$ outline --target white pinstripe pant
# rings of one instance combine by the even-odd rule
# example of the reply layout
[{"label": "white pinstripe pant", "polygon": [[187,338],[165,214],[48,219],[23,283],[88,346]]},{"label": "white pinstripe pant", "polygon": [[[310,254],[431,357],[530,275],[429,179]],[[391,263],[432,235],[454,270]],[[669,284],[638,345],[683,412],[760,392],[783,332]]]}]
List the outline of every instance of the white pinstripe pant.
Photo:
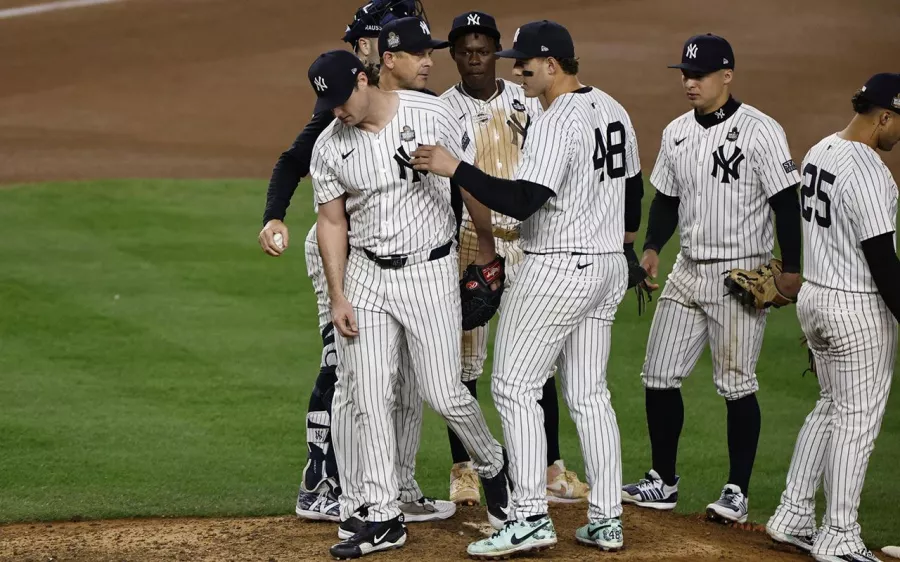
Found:
[{"label": "white pinstripe pant", "polygon": [[[389,416],[395,401],[396,381],[402,346],[408,347],[412,373],[418,385],[418,392],[448,424],[461,440],[473,460],[474,467],[482,476],[493,477],[501,470],[503,463],[501,446],[491,435],[477,401],[462,384],[460,355],[461,321],[457,255],[454,251],[446,257],[393,270],[382,268],[355,249],[349,257],[345,279],[345,294],[354,309],[360,333],[355,339],[338,336],[338,387],[357,408],[355,441],[360,445],[362,483],[370,521],[385,521],[400,515],[397,500],[399,492],[395,466],[395,424]],[[346,445],[343,432],[335,436],[337,451]]]},{"label": "white pinstripe pant", "polygon": [[542,411],[538,404],[542,389],[557,358],[562,390],[579,435],[590,491],[588,516],[592,521],[621,515],[621,456],[619,432],[606,381],[606,370],[610,349],[611,326],[627,285],[627,262],[622,254],[576,256],[557,255],[526,255],[516,278],[505,296],[497,333],[492,382],[493,396],[502,420],[505,441],[509,452],[511,476],[514,484],[511,518],[518,519],[547,512],[546,487],[546,438]]},{"label": "white pinstripe pant", "polygon": [[798,302],[798,317],[816,361],[817,375],[821,390],[819,399],[800,430],[780,504],[767,525],[779,531],[792,534],[810,534],[815,527],[815,494],[823,475],[826,508],[820,532],[811,552],[821,555],[842,555],[860,550],[864,547],[857,519],[861,493],[870,456],[880,429],[893,375],[898,333],[897,322],[879,295],[874,293],[852,293],[830,289],[807,282],[802,287]]},{"label": "white pinstripe pant", "polygon": [[[399,365],[399,383],[396,391],[400,399],[395,404],[394,418],[397,438],[397,471],[401,502],[415,501],[423,495],[415,478],[415,463],[421,435],[423,406],[414,378],[411,374],[408,352],[404,346],[401,350]],[[339,438],[348,446],[343,449],[335,447],[335,457],[340,470],[347,478],[341,478],[342,494],[340,498],[342,520],[349,518],[353,512],[364,504],[364,494],[361,486],[362,478],[361,455],[354,437],[355,406],[349,402],[346,387],[336,384],[333,398],[331,420],[327,419],[327,412],[314,413],[318,423],[330,424],[334,444]],[[320,332],[332,321],[330,303],[322,260],[315,235],[317,227],[314,223],[305,240],[305,256],[308,276],[311,280],[317,300],[318,319]],[[328,355],[335,354],[335,350],[325,348],[323,352],[322,365],[333,364],[337,359]]]},{"label": "white pinstripe pant", "polygon": [[708,341],[712,352],[713,377],[718,393],[727,400],[737,400],[759,390],[755,370],[763,340],[767,311],[750,310],[725,292],[723,272],[734,268],[753,269],[769,261],[768,255],[716,262],[696,262],[679,253],[661,294],[652,322],[642,376],[644,387],[654,389],[680,388],[684,379],[689,376]]}]

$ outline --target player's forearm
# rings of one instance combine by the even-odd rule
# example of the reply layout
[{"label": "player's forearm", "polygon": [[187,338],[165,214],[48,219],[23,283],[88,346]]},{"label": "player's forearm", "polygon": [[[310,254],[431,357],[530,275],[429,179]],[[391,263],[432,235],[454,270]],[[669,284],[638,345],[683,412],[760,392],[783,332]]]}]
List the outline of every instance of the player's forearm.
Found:
[{"label": "player's forearm", "polygon": [[481,203],[466,191],[462,191],[463,201],[468,211],[476,232],[478,244],[478,263],[480,264],[489,262],[496,254],[495,244],[493,234],[492,219],[490,209]]},{"label": "player's forearm", "polygon": [[463,190],[488,208],[521,221],[525,220],[539,209],[554,195],[553,191],[546,187],[538,184],[522,181],[505,180],[488,175],[475,167],[464,162],[459,164],[453,177]]},{"label": "player's forearm", "polygon": [[651,249],[659,253],[674,233],[678,225],[678,207],[680,201],[678,197],[673,197],[657,192],[649,211],[647,232],[643,249]]},{"label": "player's forearm", "polygon": [[280,156],[273,169],[267,192],[267,199],[263,222],[264,226],[271,219],[284,220],[292,197],[301,179],[309,174],[310,163],[313,147],[318,137],[334,118],[330,112],[323,112],[314,115],[295,140],[291,147]]},{"label": "player's forearm", "polygon": [[327,280],[329,297],[332,301],[344,297],[343,288],[343,283],[348,253],[348,225],[345,217],[326,217],[320,212],[317,222],[317,237],[319,249],[322,257],[324,272]]},{"label": "player's forearm", "polygon": [[895,252],[893,238],[893,232],[889,232],[861,242],[862,249],[874,282],[884,301],[895,318],[900,322],[900,289],[896,282],[900,277],[900,263]]},{"label": "player's forearm", "polygon": [[[640,170],[636,175],[626,180],[625,191],[625,226],[626,236],[625,243],[634,242],[634,235],[640,228],[642,210],[641,205],[643,194],[643,180]],[[631,234],[631,240],[627,239],[629,234]]]},{"label": "player's forearm", "polygon": [[800,273],[801,247],[802,243],[801,232],[801,216],[797,188],[797,184],[778,193],[769,199],[769,203],[775,214],[776,232],[781,252],[781,257],[783,264],[783,272],[788,273]]}]

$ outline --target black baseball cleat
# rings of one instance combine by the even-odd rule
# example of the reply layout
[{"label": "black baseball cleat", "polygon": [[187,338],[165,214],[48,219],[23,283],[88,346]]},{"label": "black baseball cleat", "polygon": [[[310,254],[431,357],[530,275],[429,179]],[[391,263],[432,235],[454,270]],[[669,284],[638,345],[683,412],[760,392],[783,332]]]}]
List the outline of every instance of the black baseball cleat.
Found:
[{"label": "black baseball cleat", "polygon": [[503,528],[507,520],[509,509],[509,497],[512,484],[508,476],[508,460],[506,451],[504,448],[503,453],[504,464],[500,472],[492,478],[480,477],[481,483],[484,490],[488,514],[488,519],[493,528],[499,530]]},{"label": "black baseball cleat", "polygon": [[338,527],[338,539],[345,540],[362,531],[365,527],[367,523],[367,519],[368,515],[367,506],[363,505],[354,512],[347,520],[341,521]]},{"label": "black baseball cleat", "polygon": [[402,515],[396,518],[383,522],[370,522],[359,532],[347,539],[331,547],[329,552],[335,559],[342,560],[359,558],[368,554],[385,550],[401,548],[406,542],[407,534]]}]

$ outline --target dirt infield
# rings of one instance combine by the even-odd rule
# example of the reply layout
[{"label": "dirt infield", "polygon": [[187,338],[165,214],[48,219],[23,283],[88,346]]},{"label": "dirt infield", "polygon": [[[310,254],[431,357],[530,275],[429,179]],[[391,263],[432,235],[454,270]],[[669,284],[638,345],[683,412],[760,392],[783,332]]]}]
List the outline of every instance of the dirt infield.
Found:
[{"label": "dirt infield", "polygon": [[[308,120],[313,96],[306,78],[306,68],[317,53],[339,46],[343,27],[362,0],[315,2],[306,0],[131,0],[120,3],[0,21],[0,77],[0,183],[121,177],[267,178],[275,159]],[[483,0],[477,7],[496,16],[507,42],[518,24],[545,17],[566,24],[574,35],[582,66],[582,81],[606,89],[627,107],[636,125],[645,173],[650,172],[664,124],[686,110],[677,74],[665,66],[679,59],[682,42],[691,34],[710,31],[729,37],[737,51],[736,96],[777,118],[786,129],[796,161],[818,139],[843,126],[850,115],[849,97],[871,73],[896,69],[896,55],[900,50],[900,15],[895,0],[808,0],[711,3],[704,0],[554,0],[551,14],[536,0]],[[0,560],[285,560],[326,559],[327,546],[335,542],[333,525],[303,523],[291,517],[263,519],[145,520],[14,525],[0,528]],[[699,518],[626,510],[626,551],[606,556],[576,546],[571,537],[584,514],[581,507],[554,509],[561,545],[541,558],[558,560],[609,557],[616,560],[804,560],[789,549],[774,547],[763,534],[716,526]],[[414,524],[408,548],[381,559],[462,559],[466,543],[479,536],[482,511],[464,510],[452,521],[434,525]],[[435,35],[444,36],[461,5],[447,1],[425,0]],[[430,87],[441,92],[455,80],[454,70],[447,56],[439,54]],[[885,158],[895,175],[900,173],[899,149]]]},{"label": "dirt infield", "polygon": [[[43,562],[49,561],[134,562],[168,560],[213,561],[274,561],[331,559],[326,548],[337,541],[335,524],[305,522],[292,517],[249,519],[185,519],[117,521],[17,525],[0,528],[0,560]],[[666,560],[700,562],[731,560],[759,560],[776,561],[809,560],[789,547],[774,545],[763,533],[725,527],[699,518],[627,508],[625,515],[626,549],[618,553],[605,553],[577,545],[573,537],[575,528],[584,523],[584,506],[560,506],[551,510],[560,540],[555,549],[540,554],[535,560],[563,560],[610,559],[619,562]],[[373,557],[382,560],[464,560],[466,544],[486,534],[488,527],[482,508],[463,508],[453,519],[433,524],[411,524],[409,541],[404,549]]]}]

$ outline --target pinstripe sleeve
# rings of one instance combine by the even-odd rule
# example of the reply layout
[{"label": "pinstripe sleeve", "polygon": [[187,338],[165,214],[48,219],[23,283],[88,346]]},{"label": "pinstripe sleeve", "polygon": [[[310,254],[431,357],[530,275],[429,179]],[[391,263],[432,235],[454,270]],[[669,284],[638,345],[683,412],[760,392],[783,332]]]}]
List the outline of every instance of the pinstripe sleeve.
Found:
[{"label": "pinstripe sleeve", "polygon": [[659,153],[650,178],[651,184],[655,187],[658,192],[670,197],[679,197],[679,191],[674,169],[668,156],[667,149],[668,140],[667,137],[667,130],[663,132]]},{"label": "pinstripe sleeve", "polygon": [[626,123],[626,129],[627,141],[625,162],[626,168],[626,177],[630,178],[636,175],[641,169],[636,133],[633,126],[630,116],[627,112],[624,112]]},{"label": "pinstripe sleeve", "polygon": [[853,166],[849,172],[848,184],[845,188],[845,207],[849,215],[854,233],[859,242],[896,230],[896,217],[891,215],[891,209],[895,208],[897,196],[896,191],[880,169],[864,165],[860,166],[854,158]]},{"label": "pinstripe sleeve", "polygon": [[761,182],[767,198],[771,197],[783,190],[800,182],[800,176],[796,165],[792,159],[784,130],[778,123],[773,120],[762,121],[756,137],[757,146],[754,152],[754,168]]},{"label": "pinstripe sleeve", "polygon": [[326,154],[327,146],[326,142],[317,142],[313,150],[310,168],[310,172],[316,203],[323,204],[338,198],[344,194],[345,190],[336,174],[332,165],[329,161]]},{"label": "pinstripe sleeve", "polygon": [[533,123],[524,142],[520,164],[516,172],[515,179],[539,184],[548,188],[557,194],[562,186],[572,155],[572,143],[573,127],[566,128],[557,118],[545,118],[546,114]]}]

